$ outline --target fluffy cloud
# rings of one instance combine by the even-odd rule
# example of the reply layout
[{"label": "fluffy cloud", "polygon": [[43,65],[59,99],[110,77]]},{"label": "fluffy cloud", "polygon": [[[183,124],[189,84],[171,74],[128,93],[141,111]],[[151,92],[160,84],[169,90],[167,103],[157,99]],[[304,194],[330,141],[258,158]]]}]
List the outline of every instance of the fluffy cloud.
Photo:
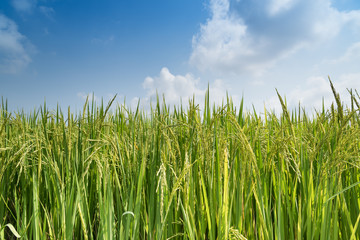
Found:
[{"label": "fluffy cloud", "polygon": [[15,73],[28,65],[31,61],[28,51],[25,46],[27,44],[26,39],[23,35],[18,32],[17,26],[15,22],[5,16],[0,14],[0,72],[7,73]]},{"label": "fluffy cloud", "polygon": [[[329,108],[331,104],[335,101],[328,79],[320,76],[315,76],[307,79],[303,85],[297,87],[288,94],[284,95],[280,91],[281,97],[286,97],[287,103],[289,108],[297,107],[299,103],[308,111],[315,110],[321,110],[323,101],[325,108]],[[332,81],[336,90],[340,95],[341,100],[345,105],[350,106],[351,99],[348,90],[353,89],[360,89],[360,73],[354,73],[350,74],[345,74],[341,75],[338,79],[332,79]],[[272,96],[274,97],[268,99],[265,103],[265,106],[270,106],[276,112],[281,112],[281,106],[279,100],[277,96]]]},{"label": "fluffy cloud", "polygon": [[360,26],[360,11],[343,12],[331,7],[331,0],[273,0],[264,2],[263,0],[211,0],[210,4],[211,16],[201,28],[198,34],[193,37],[193,50],[189,62],[201,70],[207,70],[225,73],[249,73],[260,75],[279,60],[288,56],[306,46],[321,43],[337,36],[345,25]]},{"label": "fluffy cloud", "polygon": [[[171,106],[175,105],[180,103],[180,99],[182,99],[182,103],[186,105],[189,99],[192,99],[195,95],[196,103],[203,104],[205,95],[207,88],[205,87],[200,87],[199,84],[200,80],[196,78],[191,74],[181,75],[175,75],[171,73],[166,67],[161,69],[159,76],[155,77],[146,77],[143,83],[143,88],[146,90],[147,94],[146,98],[142,100],[145,104],[149,104],[149,101],[156,102],[156,94],[160,97],[164,96],[167,104]],[[219,104],[225,99],[226,95],[226,87],[223,81],[218,79],[213,82],[209,87],[211,102]],[[134,98],[132,102],[132,106],[138,103],[139,98]]]},{"label": "fluffy cloud", "polygon": [[276,15],[282,12],[286,12],[287,10],[291,9],[294,4],[295,4],[297,0],[271,0],[268,6],[268,10],[270,15]]},{"label": "fluffy cloud", "polygon": [[197,95],[202,94],[202,91],[197,88],[197,84],[199,80],[194,78],[190,73],[184,76],[180,75],[174,75],[166,68],[162,68],[158,77],[147,77],[143,83],[144,88],[147,92],[148,97],[156,96],[156,91],[160,96],[164,94],[166,100],[173,103],[179,101],[180,97],[188,98],[193,96],[193,94]]},{"label": "fluffy cloud", "polygon": [[327,63],[334,64],[338,64],[345,63],[351,61],[355,61],[359,62],[360,58],[360,42],[356,42],[349,47],[342,56],[337,59],[336,59],[329,61],[324,62]]}]

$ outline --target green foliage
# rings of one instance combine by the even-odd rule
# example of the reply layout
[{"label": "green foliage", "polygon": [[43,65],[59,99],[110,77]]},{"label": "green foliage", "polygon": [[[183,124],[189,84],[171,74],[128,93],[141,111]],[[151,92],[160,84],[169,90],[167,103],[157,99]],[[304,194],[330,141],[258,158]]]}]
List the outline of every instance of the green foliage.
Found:
[{"label": "green foliage", "polygon": [[310,117],[301,109],[290,111],[279,94],[283,112],[280,116],[265,110],[264,114],[245,112],[242,100],[238,109],[229,97],[223,106],[211,106],[209,93],[206,94],[205,106],[202,111],[192,100],[185,111],[182,105],[171,110],[165,103],[158,100],[154,109],[149,114],[137,107],[136,111],[120,106],[111,111],[110,106],[114,99],[106,106],[86,102],[82,113],[74,114],[68,108],[67,117],[60,108],[50,111],[45,105],[32,113],[17,112],[9,113],[6,102],[2,101],[0,113],[0,227],[0,238],[11,239],[20,235],[23,239],[231,239],[360,239],[360,132],[359,95],[349,91],[351,96],[351,109],[345,108],[331,83],[336,104]]}]

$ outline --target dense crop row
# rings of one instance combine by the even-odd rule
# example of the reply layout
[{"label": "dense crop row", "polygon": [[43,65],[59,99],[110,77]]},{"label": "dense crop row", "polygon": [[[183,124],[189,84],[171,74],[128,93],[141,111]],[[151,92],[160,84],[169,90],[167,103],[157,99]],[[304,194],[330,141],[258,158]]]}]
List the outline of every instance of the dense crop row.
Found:
[{"label": "dense crop row", "polygon": [[44,106],[32,113],[15,112],[9,113],[3,101],[0,114],[0,230],[0,238],[9,239],[15,237],[5,224],[11,224],[24,239],[360,239],[359,221],[360,217],[360,130],[359,97],[350,95],[352,104],[349,108],[342,107],[339,97],[333,89],[336,102],[328,109],[321,109],[310,119],[302,109],[288,111],[282,99],[283,113],[279,116],[269,112],[259,115],[255,112],[244,112],[242,102],[236,107],[229,98],[225,105],[218,107],[210,107],[208,94],[202,111],[191,101],[187,109],[179,107],[170,110],[165,104],[157,103],[148,115],[139,109],[132,111],[124,107],[118,107],[111,111],[94,103],[86,104],[82,113],[74,114],[69,110],[65,115],[59,108],[51,112]]}]

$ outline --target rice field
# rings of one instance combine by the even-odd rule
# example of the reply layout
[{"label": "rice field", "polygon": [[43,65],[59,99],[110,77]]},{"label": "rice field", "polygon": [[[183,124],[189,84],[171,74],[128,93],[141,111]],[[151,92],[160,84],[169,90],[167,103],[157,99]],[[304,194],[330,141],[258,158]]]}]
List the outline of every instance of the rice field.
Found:
[{"label": "rice field", "polygon": [[234,104],[229,96],[221,106],[210,105],[210,97],[207,93],[203,110],[192,100],[187,107],[167,105],[158,99],[149,114],[140,108],[132,109],[122,106],[110,108],[112,101],[107,105],[86,102],[81,112],[75,114],[70,110],[48,109],[45,104],[32,112],[9,112],[6,100],[2,101],[0,113],[0,239],[64,239],[210,239],[360,239],[360,104],[360,98],[357,92],[348,91],[352,106],[345,107],[333,87],[334,103],[328,110],[324,107],[310,117],[302,107],[291,110],[287,109],[285,100],[279,95],[283,110],[280,115],[266,110],[261,114],[254,111],[245,111],[243,101]]}]

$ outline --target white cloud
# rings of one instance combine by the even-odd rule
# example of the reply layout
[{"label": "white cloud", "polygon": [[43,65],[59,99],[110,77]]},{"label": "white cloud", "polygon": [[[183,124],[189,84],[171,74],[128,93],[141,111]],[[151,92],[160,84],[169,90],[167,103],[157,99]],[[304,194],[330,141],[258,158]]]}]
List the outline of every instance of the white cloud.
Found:
[{"label": "white cloud", "polygon": [[353,10],[348,12],[344,12],[342,13],[343,21],[344,21],[348,23],[352,23],[355,31],[359,32],[360,22],[360,10]]},{"label": "white cloud", "polygon": [[360,61],[360,42],[356,42],[350,46],[342,56],[337,59],[332,60],[328,61],[325,61],[325,63],[337,64],[352,61]]},{"label": "white cloud", "polygon": [[[340,75],[339,80],[340,81],[333,81],[336,89],[339,93],[341,97],[342,95],[343,101],[348,95],[348,93],[346,89],[357,89],[359,92],[360,88],[360,72],[356,72],[358,73],[348,73]],[[347,102],[349,101],[344,101]]]},{"label": "white cloud", "polygon": [[298,0],[271,0],[270,3],[268,11],[269,11],[270,15],[275,15],[288,10],[292,7],[293,7],[295,3]]},{"label": "white cloud", "polygon": [[18,11],[20,12],[24,12],[28,13],[32,11],[36,4],[36,0],[11,0],[11,3],[14,8]]},{"label": "white cloud", "polygon": [[237,74],[248,73],[256,75],[261,75],[278,61],[289,56],[303,47],[322,43],[339,35],[344,26],[360,26],[360,11],[342,12],[331,6],[331,0],[270,0],[267,5],[263,0],[212,0],[210,3],[211,17],[206,23],[202,25],[198,34],[193,37],[193,51],[190,58],[190,63],[199,69],[223,73],[233,73]]},{"label": "white cloud", "polygon": [[[303,107],[308,111],[317,110],[321,110],[323,102],[324,102],[325,109],[329,109],[330,105],[335,101],[330,84],[327,78],[320,76],[315,76],[307,79],[303,85],[297,87],[288,94],[286,94],[279,92],[282,97],[286,99],[288,107],[291,109],[298,106],[299,102],[302,108]],[[339,93],[341,100],[345,105],[350,106],[350,95],[347,89],[360,89],[360,73],[353,73],[351,74],[345,74],[341,75],[338,79],[332,79],[333,84],[337,93]],[[281,112],[281,107],[280,102],[277,95],[265,100],[265,105],[269,110],[272,109],[276,112]]]},{"label": "white cloud", "polygon": [[[180,103],[180,99],[182,100],[182,104],[186,105],[189,99],[192,99],[195,95],[196,103],[203,105],[206,91],[208,87],[199,87],[200,79],[196,78],[191,74],[181,75],[175,75],[171,73],[166,67],[161,69],[159,76],[155,77],[146,77],[143,83],[143,87],[147,93],[145,98],[141,99],[142,105],[143,106],[149,105],[150,100],[153,104],[156,100],[157,93],[159,97],[162,101],[162,96],[164,96],[167,104],[171,106],[176,105]],[[212,103],[221,104],[222,101],[225,100],[227,87],[222,80],[218,79],[209,85],[210,97]],[[133,108],[137,105],[139,98],[134,98],[131,104]]]},{"label": "white cloud", "polygon": [[147,89],[147,94],[149,97],[156,96],[156,92],[157,90],[161,97],[162,93],[168,101],[172,103],[179,101],[180,97],[189,98],[187,97],[192,97],[193,94],[197,95],[203,93],[197,88],[197,84],[199,81],[199,79],[195,79],[190,73],[184,76],[180,75],[174,75],[166,68],[162,68],[158,77],[146,77],[145,81],[143,82],[143,86],[146,91]]},{"label": "white cloud", "polygon": [[24,36],[18,32],[17,26],[15,22],[0,13],[0,72],[7,73],[15,73],[27,66],[31,61],[28,51],[25,46],[26,44],[30,45]]}]

